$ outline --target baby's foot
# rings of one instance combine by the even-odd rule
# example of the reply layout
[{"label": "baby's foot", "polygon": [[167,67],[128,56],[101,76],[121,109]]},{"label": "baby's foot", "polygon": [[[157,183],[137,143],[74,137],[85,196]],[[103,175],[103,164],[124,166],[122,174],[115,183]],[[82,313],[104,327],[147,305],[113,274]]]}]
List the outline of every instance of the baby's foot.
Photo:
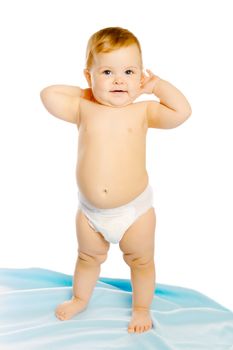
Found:
[{"label": "baby's foot", "polygon": [[73,297],[71,300],[67,301],[66,301],[58,306],[55,311],[55,314],[57,318],[63,321],[71,318],[78,313],[82,311],[86,308],[87,304],[87,302],[80,299],[76,297]]},{"label": "baby's foot", "polygon": [[149,309],[143,308],[134,308],[132,312],[132,318],[128,326],[128,332],[131,333],[135,333],[133,332],[140,333],[147,331],[151,329],[153,325],[152,322]]}]

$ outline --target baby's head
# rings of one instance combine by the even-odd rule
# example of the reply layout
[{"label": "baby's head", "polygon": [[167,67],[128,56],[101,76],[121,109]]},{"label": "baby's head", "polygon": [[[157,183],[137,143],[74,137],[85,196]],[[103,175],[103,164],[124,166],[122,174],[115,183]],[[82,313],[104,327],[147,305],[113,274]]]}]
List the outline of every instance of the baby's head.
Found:
[{"label": "baby's head", "polygon": [[95,100],[99,103],[107,106],[120,107],[125,106],[133,102],[137,97],[139,95],[140,85],[143,79],[142,68],[143,70],[141,48],[138,40],[132,33],[125,29],[118,27],[108,27],[110,28],[105,28],[93,34],[90,38],[88,42],[86,54],[86,68],[83,70],[89,86],[91,87]]}]

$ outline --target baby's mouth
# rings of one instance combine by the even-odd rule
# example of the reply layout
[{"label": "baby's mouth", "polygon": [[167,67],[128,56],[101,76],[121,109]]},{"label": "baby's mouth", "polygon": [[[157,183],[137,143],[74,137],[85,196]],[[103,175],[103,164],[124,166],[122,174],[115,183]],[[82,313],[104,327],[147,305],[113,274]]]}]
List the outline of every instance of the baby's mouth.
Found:
[{"label": "baby's mouth", "polygon": [[109,92],[116,93],[125,93],[128,91],[117,89],[116,90],[112,90]]}]

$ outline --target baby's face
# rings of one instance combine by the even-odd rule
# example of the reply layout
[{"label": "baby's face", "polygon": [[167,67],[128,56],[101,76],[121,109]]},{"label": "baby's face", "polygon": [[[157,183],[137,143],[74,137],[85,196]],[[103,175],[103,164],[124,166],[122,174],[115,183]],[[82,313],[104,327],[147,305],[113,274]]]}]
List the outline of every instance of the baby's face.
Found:
[{"label": "baby's face", "polygon": [[135,44],[127,47],[121,48],[108,53],[100,53],[95,55],[93,65],[89,71],[85,70],[84,73],[91,88],[96,101],[104,105],[116,107],[120,107],[125,106],[133,102],[138,97],[140,88],[140,84],[142,80],[142,72],[141,59],[138,47]]}]

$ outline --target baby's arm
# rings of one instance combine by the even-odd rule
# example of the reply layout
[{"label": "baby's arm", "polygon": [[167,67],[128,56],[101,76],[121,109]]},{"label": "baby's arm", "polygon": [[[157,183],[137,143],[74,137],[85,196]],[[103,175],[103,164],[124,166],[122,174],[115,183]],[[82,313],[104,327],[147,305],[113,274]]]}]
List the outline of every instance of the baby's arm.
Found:
[{"label": "baby's arm", "polygon": [[43,103],[48,112],[57,117],[68,122],[79,124],[79,107],[80,97],[89,99],[89,89],[82,89],[78,87],[74,86],[62,85],[53,85],[45,88],[40,92],[40,96]]},{"label": "baby's arm", "polygon": [[142,87],[144,93],[152,93],[160,98],[160,102],[154,101],[148,101],[147,108],[148,126],[152,128],[160,128],[164,129],[175,128],[181,124],[190,116],[192,112],[191,107],[189,103],[183,94],[177,88],[167,81],[161,79],[155,76],[151,71],[147,70],[149,74],[149,77],[145,77],[144,83]]}]

